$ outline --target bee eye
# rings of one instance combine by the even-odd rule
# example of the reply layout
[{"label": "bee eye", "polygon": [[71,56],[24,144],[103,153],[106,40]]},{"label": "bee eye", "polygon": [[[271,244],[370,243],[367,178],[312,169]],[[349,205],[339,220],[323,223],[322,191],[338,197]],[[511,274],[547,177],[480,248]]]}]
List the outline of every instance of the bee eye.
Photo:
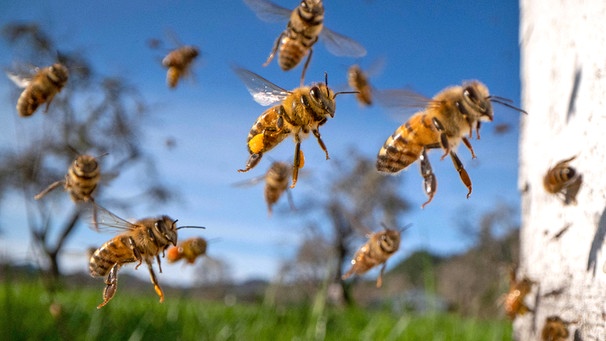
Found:
[{"label": "bee eye", "polygon": [[320,90],[317,86],[313,86],[310,91],[310,95],[316,100],[319,101],[320,99]]},{"label": "bee eye", "polygon": [[307,8],[307,4],[305,0],[303,0],[300,5],[301,7],[305,9]]}]

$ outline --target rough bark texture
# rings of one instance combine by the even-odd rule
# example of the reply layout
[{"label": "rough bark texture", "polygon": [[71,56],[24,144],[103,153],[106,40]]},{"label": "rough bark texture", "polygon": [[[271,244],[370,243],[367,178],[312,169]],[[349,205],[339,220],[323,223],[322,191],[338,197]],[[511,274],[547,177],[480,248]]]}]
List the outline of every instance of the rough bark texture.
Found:
[{"label": "rough bark texture", "polygon": [[[540,340],[546,316],[557,315],[569,322],[570,340],[606,340],[606,275],[603,270],[606,257],[604,242],[606,231],[606,110],[606,1],[578,1],[522,0],[520,26],[522,94],[523,107],[530,113],[523,118],[521,128],[519,184],[522,194],[522,218],[520,266],[518,270],[518,279],[525,275],[537,282],[526,301],[533,312],[517,317],[514,323],[514,332],[517,340]],[[578,194],[576,205],[565,205],[560,198],[545,192],[542,183],[545,172],[557,162],[575,156],[570,164],[583,174],[583,184]]]}]

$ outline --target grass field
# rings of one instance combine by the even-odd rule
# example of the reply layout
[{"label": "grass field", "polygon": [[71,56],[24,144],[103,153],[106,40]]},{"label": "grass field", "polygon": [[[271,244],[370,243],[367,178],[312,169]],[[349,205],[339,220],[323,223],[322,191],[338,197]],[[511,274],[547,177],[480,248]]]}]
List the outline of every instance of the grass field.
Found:
[{"label": "grass field", "polygon": [[[397,315],[388,311],[365,310],[358,308],[321,308],[309,306],[271,307],[261,305],[241,304],[227,305],[221,302],[210,302],[187,298],[167,297],[165,303],[159,304],[156,296],[146,295],[138,296],[122,291],[102,310],[95,309],[101,300],[101,290],[85,289],[57,292],[52,299],[39,282],[35,280],[30,282],[14,281],[0,283],[0,340],[153,340],[157,339],[172,340],[431,340],[511,340],[511,324],[506,321],[483,321],[461,318],[453,314]],[[61,312],[55,315],[51,314],[51,305],[54,301],[53,308]]]}]

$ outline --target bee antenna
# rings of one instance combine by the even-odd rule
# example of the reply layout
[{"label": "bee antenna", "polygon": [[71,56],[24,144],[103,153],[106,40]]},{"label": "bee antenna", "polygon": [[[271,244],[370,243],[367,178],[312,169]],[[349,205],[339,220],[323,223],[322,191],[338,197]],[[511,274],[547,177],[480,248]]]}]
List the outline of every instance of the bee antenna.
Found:
[{"label": "bee antenna", "polygon": [[328,86],[328,77],[327,72],[323,73],[325,74],[325,84],[327,88]]},{"label": "bee antenna", "polygon": [[343,91],[339,92],[336,92],[333,97],[333,99],[336,98],[337,95],[342,94],[357,94],[360,92],[358,91]]},{"label": "bee antenna", "polygon": [[[176,228],[177,230],[185,228],[204,229],[206,229],[206,227],[200,226],[181,226]],[[176,224],[176,221],[175,222]]]},{"label": "bee antenna", "polygon": [[515,110],[524,114],[529,115],[526,111],[511,104],[512,101],[508,99],[502,97],[496,96],[488,96],[488,99],[492,102],[498,103],[511,109]]},{"label": "bee antenna", "polygon": [[95,158],[99,158],[109,155],[109,152],[104,152],[106,153],[103,153],[95,157]]}]

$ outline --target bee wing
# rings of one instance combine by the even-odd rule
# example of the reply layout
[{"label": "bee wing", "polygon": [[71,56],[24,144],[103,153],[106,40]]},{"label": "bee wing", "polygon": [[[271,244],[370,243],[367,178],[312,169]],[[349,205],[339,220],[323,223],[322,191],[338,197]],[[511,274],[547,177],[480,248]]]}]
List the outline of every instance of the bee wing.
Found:
[{"label": "bee wing", "polygon": [[256,102],[264,106],[267,106],[281,102],[290,94],[290,92],[276,85],[255,73],[245,69],[237,67],[233,67],[234,71],[241,80],[243,81],[249,92],[253,97]]},{"label": "bee wing", "polygon": [[7,77],[16,85],[20,88],[24,88],[28,86],[33,78],[29,77],[10,72],[6,72]]},{"label": "bee wing", "polygon": [[118,216],[101,206],[93,202],[95,208],[97,212],[97,222],[98,230],[102,231],[111,229],[126,230],[131,230],[135,225]]},{"label": "bee wing", "polygon": [[244,0],[244,2],[250,9],[254,11],[257,17],[263,21],[270,22],[275,22],[288,21],[292,12],[292,9],[288,9],[278,5],[266,0]]},{"label": "bee wing", "polygon": [[249,179],[233,183],[232,186],[237,187],[247,187],[255,185],[263,181],[265,181],[264,180],[266,176],[265,175],[262,175]]},{"label": "bee wing", "polygon": [[389,89],[385,90],[377,90],[373,93],[378,104],[387,108],[405,109],[406,113],[413,113],[419,109],[430,109],[433,107],[439,107],[442,103],[439,101],[434,100],[418,93],[410,89]]},{"label": "bee wing", "polygon": [[362,45],[351,38],[345,36],[331,30],[323,26],[320,36],[329,52],[336,56],[357,57],[362,57],[366,55],[367,51]]}]

